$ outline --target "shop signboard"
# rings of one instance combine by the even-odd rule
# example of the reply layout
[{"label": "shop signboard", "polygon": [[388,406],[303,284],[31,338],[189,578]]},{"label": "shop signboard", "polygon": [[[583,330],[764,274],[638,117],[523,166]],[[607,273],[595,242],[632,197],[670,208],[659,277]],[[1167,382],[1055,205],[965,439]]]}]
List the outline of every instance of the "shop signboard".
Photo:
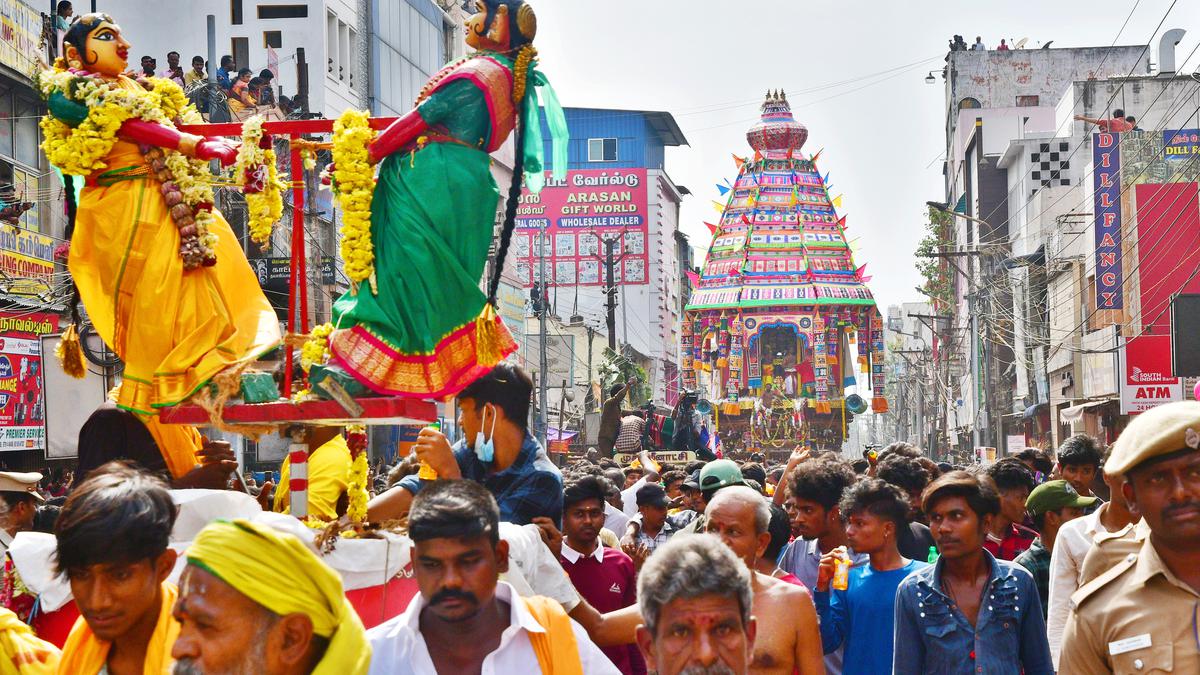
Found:
[{"label": "shop signboard", "polygon": [[1120,399],[1120,413],[1125,414],[1137,414],[1162,404],[1183,400],[1183,383],[1172,374],[1171,335],[1141,335],[1127,342],[1119,351]]},{"label": "shop signboard", "polygon": [[[557,181],[547,172],[546,184],[539,194],[523,192],[517,216],[517,229],[512,239],[512,254],[517,260],[517,276],[527,289],[540,277],[541,257],[544,251],[547,282],[550,286],[599,286],[605,283],[606,240],[614,239],[614,281],[629,285],[648,284],[648,201],[646,169],[614,169],[610,170],[571,170],[563,181]],[[539,243],[539,233],[545,228],[545,243]]]},{"label": "shop signboard", "polygon": [[46,448],[45,411],[45,399],[43,393],[43,362],[40,336],[56,333],[58,326],[58,315],[38,313],[26,314],[14,313],[0,313],[0,451],[41,450]]},{"label": "shop signboard", "polygon": [[1103,132],[1094,134],[1092,141],[1094,182],[1095,246],[1095,264],[1096,302],[1098,310],[1118,310],[1123,308],[1122,249],[1122,208],[1120,134]]}]

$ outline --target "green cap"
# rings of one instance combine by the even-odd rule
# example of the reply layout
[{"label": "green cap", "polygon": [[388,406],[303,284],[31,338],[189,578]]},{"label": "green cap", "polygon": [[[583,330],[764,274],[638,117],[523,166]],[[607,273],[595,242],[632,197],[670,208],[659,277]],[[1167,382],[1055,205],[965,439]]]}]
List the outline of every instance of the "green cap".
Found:
[{"label": "green cap", "polygon": [[699,484],[702,491],[707,492],[734,485],[746,485],[740,469],[734,461],[726,459],[718,459],[708,463],[701,469]]},{"label": "green cap", "polygon": [[1094,505],[1098,500],[1096,496],[1086,497],[1081,496],[1067,480],[1052,480],[1037,486],[1031,493],[1026,502],[1027,509],[1031,515],[1043,514],[1048,511],[1070,507],[1085,508]]}]

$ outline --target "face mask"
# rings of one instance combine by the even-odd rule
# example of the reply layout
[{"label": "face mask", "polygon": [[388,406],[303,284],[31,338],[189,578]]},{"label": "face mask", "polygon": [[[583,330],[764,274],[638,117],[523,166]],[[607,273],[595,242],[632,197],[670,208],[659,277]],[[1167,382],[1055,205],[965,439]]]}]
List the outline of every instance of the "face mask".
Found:
[{"label": "face mask", "polygon": [[[494,430],[496,421],[496,417],[494,412],[491,429],[488,431],[489,438],[485,440],[484,435],[483,426],[485,419],[481,421],[481,429],[477,432],[473,446],[475,454],[480,461],[486,463],[491,463],[494,459]],[[486,418],[486,407],[485,405],[483,418]]]}]

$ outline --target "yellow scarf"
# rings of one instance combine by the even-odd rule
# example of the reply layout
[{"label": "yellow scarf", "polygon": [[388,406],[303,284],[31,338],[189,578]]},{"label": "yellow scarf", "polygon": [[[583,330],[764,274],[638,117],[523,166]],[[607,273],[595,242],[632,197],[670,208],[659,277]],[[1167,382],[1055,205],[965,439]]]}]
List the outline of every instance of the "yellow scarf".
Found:
[{"label": "yellow scarf", "polygon": [[31,628],[23,622],[10,610],[0,608],[0,675],[52,675],[56,672],[60,659],[60,652],[57,647],[38,638]]},{"label": "yellow scarf", "polygon": [[187,562],[211,573],[238,591],[277,615],[304,614],[312,620],[314,633],[330,640],[322,661],[312,670],[312,675],[364,675],[370,663],[371,651],[361,620],[345,596],[340,575],[323,562],[296,537],[243,519],[231,521],[215,521],[200,531],[187,551]]},{"label": "yellow scarf", "polygon": [[[81,615],[74,625],[64,646],[58,670],[59,675],[92,675],[99,672],[106,663],[111,643],[96,638]],[[180,627],[171,614],[179,592],[175,585],[166,582],[162,583],[162,604],[154,631],[147,646],[143,675],[165,675],[170,673],[174,663],[171,657],[172,647],[180,632]]]},{"label": "yellow scarf", "polygon": [[582,675],[582,666],[574,633],[570,619],[559,603],[549,598],[538,596],[520,598],[526,607],[541,626],[546,629],[545,633],[529,633],[530,641],[538,661],[542,673],[552,673],[556,675]]}]

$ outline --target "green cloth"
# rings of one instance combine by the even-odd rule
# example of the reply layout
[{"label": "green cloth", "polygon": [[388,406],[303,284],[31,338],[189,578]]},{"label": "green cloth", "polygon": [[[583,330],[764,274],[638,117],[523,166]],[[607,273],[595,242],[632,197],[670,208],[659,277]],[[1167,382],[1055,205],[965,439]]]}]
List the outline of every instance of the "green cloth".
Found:
[{"label": "green cloth", "polygon": [[[372,294],[367,284],[335,301],[334,325],[342,330],[358,325],[403,354],[428,354],[449,333],[476,319],[484,307],[486,296],[479,286],[490,247],[500,193],[490,170],[490,157],[485,151],[451,142],[431,142],[418,151],[394,153],[382,162],[372,204],[371,228],[378,293]],[[483,93],[468,81],[455,81],[430,96],[419,108],[420,115],[431,125],[438,125],[445,133],[474,147],[491,132]]]}]

